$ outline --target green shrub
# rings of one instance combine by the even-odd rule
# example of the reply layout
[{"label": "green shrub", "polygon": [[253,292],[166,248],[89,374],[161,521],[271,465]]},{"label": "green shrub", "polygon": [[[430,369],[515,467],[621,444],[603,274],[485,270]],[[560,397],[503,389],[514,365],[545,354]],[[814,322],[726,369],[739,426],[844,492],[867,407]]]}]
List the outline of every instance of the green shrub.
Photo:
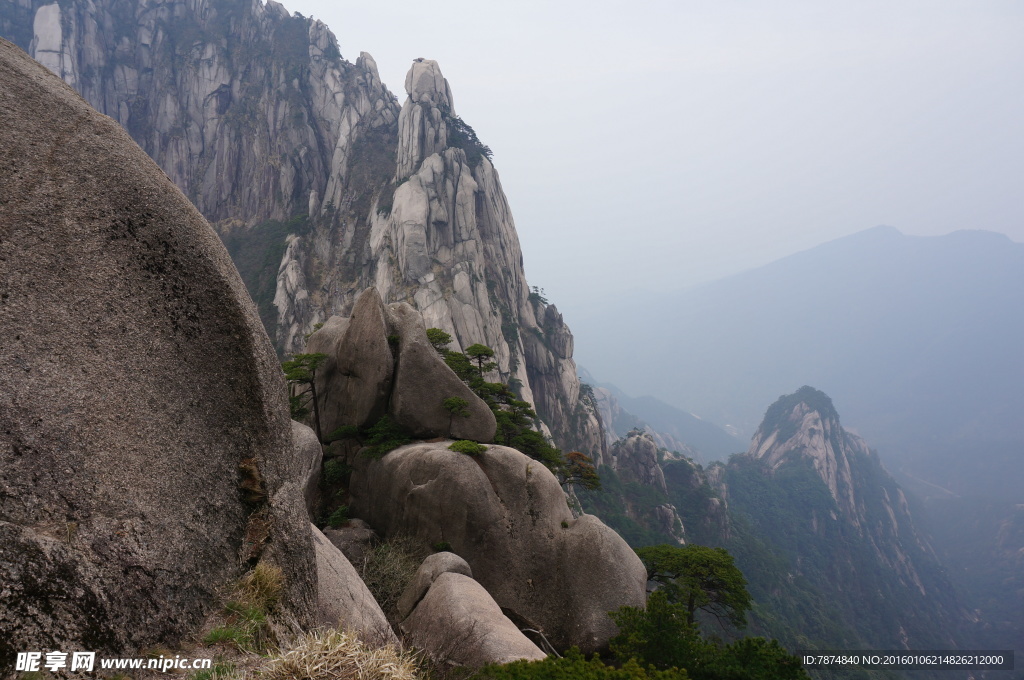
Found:
[{"label": "green shrub", "polygon": [[476,456],[482,454],[487,450],[487,446],[468,440],[460,440],[454,442],[448,447],[450,450],[472,456]]},{"label": "green shrub", "polygon": [[411,433],[388,416],[384,415],[371,427],[367,431],[367,437],[366,441],[369,448],[367,454],[374,458],[379,458],[392,450],[412,441]]},{"label": "green shrub", "polygon": [[437,552],[442,552],[451,551],[451,544],[446,541],[442,541],[435,543],[431,546]]},{"label": "green shrub", "polygon": [[284,585],[283,571],[278,567],[261,561],[254,569],[246,573],[235,585],[232,599],[225,605],[224,614],[226,623],[210,631],[202,640],[207,644],[231,644],[243,651],[261,653],[274,644],[274,635],[268,623],[268,614],[280,600]]},{"label": "green shrub", "polygon": [[347,505],[343,505],[338,508],[328,517],[327,522],[330,527],[334,528],[338,528],[346,524],[349,520],[349,509]]},{"label": "green shrub", "polygon": [[327,435],[324,443],[328,444],[335,441],[345,439],[358,439],[360,435],[359,427],[352,425],[345,425],[339,427]]},{"label": "green shrub", "polygon": [[338,459],[328,459],[323,466],[323,478],[324,482],[330,485],[339,485],[344,483],[352,468],[342,461]]}]

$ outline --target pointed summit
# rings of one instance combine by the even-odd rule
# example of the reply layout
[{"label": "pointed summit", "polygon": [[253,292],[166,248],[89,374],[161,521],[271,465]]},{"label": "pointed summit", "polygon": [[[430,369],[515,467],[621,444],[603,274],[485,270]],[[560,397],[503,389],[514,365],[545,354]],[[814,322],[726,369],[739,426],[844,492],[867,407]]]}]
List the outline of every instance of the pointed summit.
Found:
[{"label": "pointed summit", "polygon": [[437,61],[418,58],[413,63],[406,77],[405,84],[406,91],[411,100],[416,103],[425,103],[437,106],[445,112],[454,115],[454,101],[448,81],[444,78]]},{"label": "pointed summit", "polygon": [[435,60],[416,59],[407,75],[405,85],[408,96],[399,115],[399,140],[395,179],[400,182],[416,172],[424,160],[448,147],[449,141],[449,123],[454,115],[453,100],[448,82],[443,76]]},{"label": "pointed summit", "polygon": [[809,460],[840,508],[856,523],[858,514],[855,500],[851,469],[851,456],[872,456],[863,440],[847,432],[841,427],[838,415],[830,398],[824,392],[805,385],[791,395],[784,395],[770,406],[751,443],[748,454],[764,462],[772,473],[788,462]]}]

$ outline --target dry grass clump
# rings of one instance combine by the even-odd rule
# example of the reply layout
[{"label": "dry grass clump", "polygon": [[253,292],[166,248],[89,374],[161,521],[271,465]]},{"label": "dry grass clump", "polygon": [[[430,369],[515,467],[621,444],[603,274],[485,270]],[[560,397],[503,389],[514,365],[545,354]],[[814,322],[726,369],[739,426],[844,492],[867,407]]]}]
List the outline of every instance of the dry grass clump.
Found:
[{"label": "dry grass clump", "polygon": [[264,562],[260,562],[240,579],[237,587],[239,599],[247,604],[260,609],[266,612],[271,610],[279,601],[284,587],[284,576],[280,567]]},{"label": "dry grass clump", "polygon": [[364,560],[360,575],[366,585],[390,621],[394,622],[397,611],[397,602],[405,588],[412,580],[426,554],[422,547],[413,538],[402,536],[395,536],[368,551]]},{"label": "dry grass clump", "polygon": [[356,636],[341,630],[326,630],[309,633],[299,638],[289,650],[271,659],[260,673],[261,680],[335,680],[339,678],[365,680],[417,680],[417,666],[413,656],[389,646],[378,648],[367,647]]},{"label": "dry grass clump", "polygon": [[226,644],[236,646],[240,651],[262,652],[272,647],[276,641],[267,616],[280,599],[284,585],[283,573],[279,567],[261,561],[254,569],[248,572],[236,583],[232,597],[223,610],[226,624],[213,629],[202,639],[205,644]]}]

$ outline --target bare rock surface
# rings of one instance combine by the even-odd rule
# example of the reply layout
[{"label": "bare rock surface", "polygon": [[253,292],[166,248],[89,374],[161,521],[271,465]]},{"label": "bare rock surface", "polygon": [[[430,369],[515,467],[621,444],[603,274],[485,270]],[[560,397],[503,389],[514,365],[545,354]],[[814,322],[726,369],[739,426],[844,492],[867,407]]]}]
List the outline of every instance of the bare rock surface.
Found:
[{"label": "bare rock surface", "polygon": [[[493,412],[445,363],[428,341],[422,315],[407,303],[395,303],[384,308],[377,290],[370,287],[360,296],[351,318],[332,317],[324,326],[310,336],[306,349],[308,353],[325,353],[328,358],[317,373],[317,390],[323,431],[325,436],[341,425],[369,426],[386,413],[418,438],[445,436],[487,442],[495,438],[496,422]],[[458,397],[466,401],[468,415],[453,417],[442,405],[448,397]]]},{"label": "bare rock surface", "polygon": [[[394,303],[388,307],[389,316],[399,337],[399,355],[394,388],[391,399],[391,413],[396,422],[410,429],[416,436],[429,437],[449,435],[457,439],[469,439],[481,442],[492,442],[496,429],[496,420],[492,411],[443,361],[428,341],[422,317],[415,309],[404,303]],[[451,396],[467,401],[469,416],[452,418],[442,405],[443,400]]]},{"label": "bare rock surface", "polygon": [[359,460],[351,480],[352,510],[387,537],[398,534],[412,535],[428,545],[444,541],[470,565],[474,577],[517,624],[542,630],[556,647],[578,646],[585,651],[600,649],[616,631],[607,613],[623,606],[642,606],[645,600],[646,572],[640,560],[620,536],[590,515],[574,519],[558,481],[547,468],[516,450],[500,446],[489,446],[483,454],[473,457],[449,451],[447,442],[406,445],[375,461]]},{"label": "bare rock surface", "polygon": [[446,572],[439,574],[413,612],[400,626],[412,644],[443,660],[466,666],[477,667],[490,663],[508,663],[518,660],[540,660],[547,656],[516,627],[482,586],[470,577],[459,573]]},{"label": "bare rock surface", "polygon": [[426,593],[436,578],[444,573],[458,573],[472,578],[472,571],[467,562],[459,556],[447,551],[443,551],[431,555],[424,559],[412,581],[406,588],[400,597],[397,604],[399,619],[404,619],[409,615]]},{"label": "bare rock surface", "polygon": [[320,484],[322,473],[323,449],[314,431],[304,424],[292,420],[291,424],[293,444],[300,467],[298,479],[301,485],[305,505],[308,515],[312,521],[316,512],[320,497]]},{"label": "bare rock surface", "polygon": [[614,465],[622,480],[628,482],[634,482],[657,489],[664,494],[667,490],[664,473],[658,459],[658,446],[651,435],[638,430],[631,430],[628,435],[614,444],[611,449]]},{"label": "bare rock surface", "polygon": [[310,337],[305,352],[326,354],[327,358],[317,373],[317,387],[319,394],[322,430],[325,437],[342,425],[369,426],[386,412],[394,373],[394,358],[388,342],[389,331],[383,303],[376,289],[369,288],[360,294],[349,318],[331,317],[324,326]]},{"label": "bare rock surface", "polygon": [[0,419],[0,668],[9,668],[19,650],[84,649],[123,655],[154,644],[171,644],[192,632],[218,602],[218,592],[240,577],[242,560],[276,560],[285,574],[284,613],[300,624],[311,620],[315,601],[314,559],[280,367],[268,337],[229,257],[208,223],[117,123],[97,113],[66,84],[11,44],[0,39]]},{"label": "bare rock surface", "polygon": [[397,639],[380,607],[353,566],[341,551],[315,526],[310,525],[316,552],[316,567],[319,586],[317,601],[317,622],[328,627],[340,627],[356,633],[363,640],[373,645],[397,644]]},{"label": "bare rock surface", "polygon": [[324,529],[323,533],[345,556],[353,565],[358,566],[362,565],[369,549],[379,542],[379,536],[367,523],[360,519],[351,519],[346,525],[337,529]]}]

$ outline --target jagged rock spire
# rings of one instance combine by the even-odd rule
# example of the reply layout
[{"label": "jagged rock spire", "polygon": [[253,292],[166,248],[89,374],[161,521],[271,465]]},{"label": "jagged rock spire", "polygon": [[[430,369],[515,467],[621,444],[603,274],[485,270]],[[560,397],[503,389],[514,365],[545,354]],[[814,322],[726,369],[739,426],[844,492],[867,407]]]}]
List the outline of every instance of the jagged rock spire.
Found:
[{"label": "jagged rock spire", "polygon": [[449,138],[446,120],[454,114],[453,99],[448,82],[443,76],[436,61],[417,59],[413,63],[406,77],[405,86],[408,96],[399,116],[399,143],[397,152],[396,181],[402,181],[418,170],[422,162],[433,154],[443,152],[448,146]]}]

